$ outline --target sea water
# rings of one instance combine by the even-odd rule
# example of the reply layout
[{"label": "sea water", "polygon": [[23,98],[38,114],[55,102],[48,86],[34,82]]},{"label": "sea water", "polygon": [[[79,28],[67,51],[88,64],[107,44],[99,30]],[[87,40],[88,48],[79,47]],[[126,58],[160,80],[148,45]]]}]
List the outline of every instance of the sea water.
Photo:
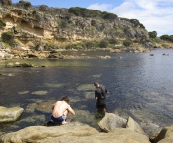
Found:
[{"label": "sea water", "polygon": [[[4,65],[8,62],[16,62],[14,61],[4,61],[0,63],[0,105],[9,108],[18,106],[24,108],[24,111],[19,119],[13,123],[0,124],[0,132],[3,133],[14,131],[33,125],[43,125],[46,121],[50,120],[51,110],[51,105],[65,95],[69,96],[70,100],[70,104],[76,113],[76,116],[69,116],[67,120],[68,122],[77,121],[88,124],[96,128],[98,120],[96,117],[96,112],[94,94],[94,87],[93,83],[97,81],[105,86],[109,93],[106,96],[107,112],[116,114],[124,118],[130,116],[135,120],[139,122],[146,122],[156,124],[160,126],[164,126],[173,124],[173,54],[173,49],[161,49],[159,50],[153,50],[149,53],[111,53],[102,51],[88,52],[66,52],[66,54],[79,55],[84,54],[92,58],[52,60],[40,60],[36,59],[30,60],[15,60],[21,63],[23,62],[28,63],[28,62],[38,66],[34,68],[4,68]],[[111,59],[101,59],[95,58],[99,55],[109,55]],[[42,69],[41,65],[46,65],[46,67]]]}]

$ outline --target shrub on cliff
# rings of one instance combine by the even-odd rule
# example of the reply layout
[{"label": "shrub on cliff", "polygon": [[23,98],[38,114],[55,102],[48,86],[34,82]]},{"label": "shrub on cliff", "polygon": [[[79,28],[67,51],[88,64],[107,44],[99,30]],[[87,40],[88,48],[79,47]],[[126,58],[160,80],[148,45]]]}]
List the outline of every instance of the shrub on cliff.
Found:
[{"label": "shrub on cliff", "polygon": [[60,28],[66,28],[68,24],[68,22],[67,21],[62,19],[62,21],[61,19],[58,23]]},{"label": "shrub on cliff", "polygon": [[72,13],[77,16],[88,17],[98,17],[99,16],[101,12],[97,10],[91,10],[84,8],[77,7],[73,7],[69,9],[68,12],[71,13]]},{"label": "shrub on cliff", "polygon": [[87,41],[89,42],[85,42],[87,43],[85,44],[88,49],[90,49],[94,47],[95,47],[95,43],[90,41]]},{"label": "shrub on cliff", "polygon": [[20,0],[19,3],[20,6],[25,8],[26,9],[27,9],[33,5],[29,2],[27,1]]},{"label": "shrub on cliff", "polygon": [[13,44],[14,40],[14,34],[11,32],[5,32],[1,34],[1,36],[2,42],[6,43],[10,45]]},{"label": "shrub on cliff", "polygon": [[155,31],[151,32],[147,32],[149,33],[149,38],[156,38],[157,36],[157,32]]},{"label": "shrub on cliff", "polygon": [[117,15],[112,13],[104,12],[101,14],[103,15],[103,19],[105,19],[106,21],[106,19],[111,21],[117,19]]},{"label": "shrub on cliff", "polygon": [[99,47],[102,48],[107,48],[108,44],[108,41],[107,40],[103,40],[99,43]]},{"label": "shrub on cliff", "polygon": [[40,5],[39,8],[40,11],[48,11],[49,9],[49,7],[45,5]]},{"label": "shrub on cliff", "polygon": [[8,5],[12,5],[12,0],[0,0],[0,4],[10,6]]},{"label": "shrub on cliff", "polygon": [[113,39],[110,39],[108,40],[109,44],[119,44],[119,41],[115,39],[111,38]]},{"label": "shrub on cliff", "polygon": [[4,28],[6,26],[6,22],[5,24],[0,18],[0,29]]},{"label": "shrub on cliff", "polygon": [[173,35],[168,36],[170,35],[162,35],[161,37],[160,35],[160,39],[171,42],[173,43]]},{"label": "shrub on cliff", "polygon": [[132,43],[132,41],[128,40],[124,40],[123,43],[123,45],[127,47],[131,45]]},{"label": "shrub on cliff", "polygon": [[68,12],[71,13],[72,13],[77,16],[86,17],[90,17],[94,18],[98,17],[97,18],[99,17],[104,19],[105,20],[109,20],[111,21],[116,19],[117,17],[117,15],[112,13],[106,12],[107,11],[102,12],[98,10],[91,10],[84,8],[77,7],[73,7],[69,9]]}]

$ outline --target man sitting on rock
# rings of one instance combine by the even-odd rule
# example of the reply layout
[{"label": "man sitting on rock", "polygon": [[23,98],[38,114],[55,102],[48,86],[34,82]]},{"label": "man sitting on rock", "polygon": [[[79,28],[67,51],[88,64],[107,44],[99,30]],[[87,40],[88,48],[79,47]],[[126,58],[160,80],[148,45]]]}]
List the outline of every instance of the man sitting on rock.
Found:
[{"label": "man sitting on rock", "polygon": [[75,113],[73,109],[72,109],[68,103],[69,103],[69,98],[66,96],[65,96],[60,100],[62,101],[57,101],[54,105],[53,103],[52,109],[53,109],[52,113],[51,118],[52,119],[54,123],[63,124],[67,123],[66,120],[68,113],[69,112],[73,115],[75,115]]}]

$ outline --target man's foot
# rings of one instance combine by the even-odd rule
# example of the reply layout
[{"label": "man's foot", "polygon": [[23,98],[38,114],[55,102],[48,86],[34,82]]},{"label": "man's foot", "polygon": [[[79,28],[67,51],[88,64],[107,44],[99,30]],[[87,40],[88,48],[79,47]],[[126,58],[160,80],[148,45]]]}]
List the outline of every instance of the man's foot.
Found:
[{"label": "man's foot", "polygon": [[62,123],[63,125],[69,122],[63,121]]}]

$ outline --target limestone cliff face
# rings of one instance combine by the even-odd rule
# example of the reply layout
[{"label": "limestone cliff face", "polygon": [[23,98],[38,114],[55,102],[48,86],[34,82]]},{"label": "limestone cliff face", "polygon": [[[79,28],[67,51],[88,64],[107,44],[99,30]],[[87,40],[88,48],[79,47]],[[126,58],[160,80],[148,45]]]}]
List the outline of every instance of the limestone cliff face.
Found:
[{"label": "limestone cliff face", "polygon": [[38,45],[45,46],[45,44],[50,44],[56,45],[59,47],[74,43],[80,42],[84,40],[88,41],[96,41],[101,40],[105,38],[110,38],[123,39],[127,38],[133,40],[140,40],[144,37],[148,37],[148,32],[143,28],[139,26],[134,26],[133,23],[128,22],[117,17],[117,18],[111,21],[102,19],[94,18],[86,18],[69,14],[68,9],[56,9],[56,12],[53,13],[48,11],[41,11],[38,9],[31,8],[27,10],[20,8],[15,7],[11,7],[7,8],[1,7],[0,10],[0,17],[6,24],[5,30],[0,30],[2,34],[2,32],[6,31],[10,31],[15,33],[15,40],[21,45],[28,47],[35,47]]}]

